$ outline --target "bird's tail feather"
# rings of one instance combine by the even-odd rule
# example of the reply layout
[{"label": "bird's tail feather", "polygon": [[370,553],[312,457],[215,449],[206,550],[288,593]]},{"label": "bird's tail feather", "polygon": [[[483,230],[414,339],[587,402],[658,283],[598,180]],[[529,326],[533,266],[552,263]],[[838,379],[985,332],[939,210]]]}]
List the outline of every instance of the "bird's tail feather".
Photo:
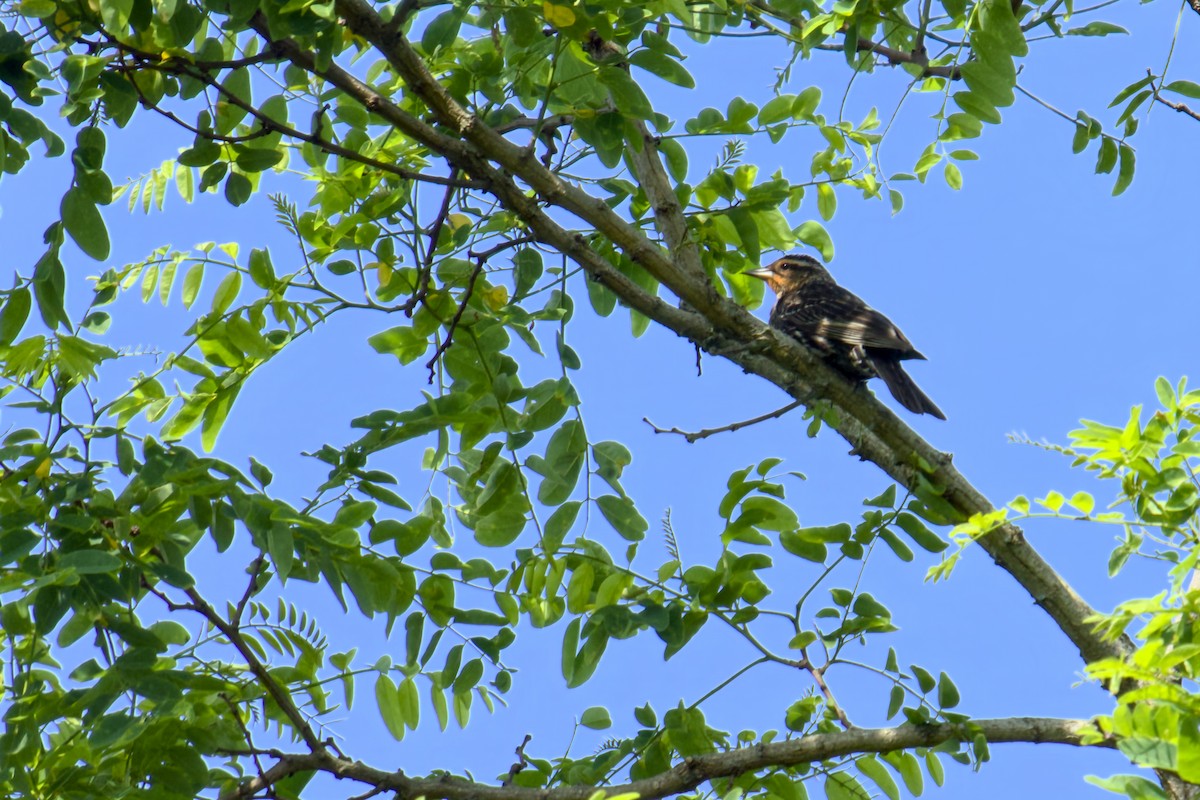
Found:
[{"label": "bird's tail feather", "polygon": [[876,358],[871,360],[876,372],[885,383],[894,397],[903,407],[916,414],[929,414],[941,420],[947,419],[943,413],[928,396],[924,394],[902,367],[898,361],[893,359]]}]

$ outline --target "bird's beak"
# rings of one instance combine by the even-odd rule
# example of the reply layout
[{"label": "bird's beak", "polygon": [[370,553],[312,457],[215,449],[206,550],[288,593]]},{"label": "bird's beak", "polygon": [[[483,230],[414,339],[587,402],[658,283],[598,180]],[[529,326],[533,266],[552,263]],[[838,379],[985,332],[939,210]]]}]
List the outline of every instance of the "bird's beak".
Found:
[{"label": "bird's beak", "polygon": [[775,273],[768,267],[767,267],[744,271],[742,274],[758,278],[763,280],[767,280],[774,277]]}]

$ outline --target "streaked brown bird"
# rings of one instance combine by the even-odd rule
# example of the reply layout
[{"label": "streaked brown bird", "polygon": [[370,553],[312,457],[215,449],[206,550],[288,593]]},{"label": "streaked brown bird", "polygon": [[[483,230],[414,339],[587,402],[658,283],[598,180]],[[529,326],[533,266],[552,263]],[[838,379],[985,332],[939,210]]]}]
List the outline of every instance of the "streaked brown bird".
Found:
[{"label": "streaked brown bird", "polygon": [[826,361],[852,380],[865,381],[872,377],[881,377],[899,404],[915,414],[928,414],[945,421],[945,415],[918,387],[899,363],[906,359],[926,359],[890,320],[870,307],[854,294],[838,285],[823,265],[810,255],[785,255],[765,267],[743,273],[764,280],[777,295],[770,316],[770,324],[819,351]]}]

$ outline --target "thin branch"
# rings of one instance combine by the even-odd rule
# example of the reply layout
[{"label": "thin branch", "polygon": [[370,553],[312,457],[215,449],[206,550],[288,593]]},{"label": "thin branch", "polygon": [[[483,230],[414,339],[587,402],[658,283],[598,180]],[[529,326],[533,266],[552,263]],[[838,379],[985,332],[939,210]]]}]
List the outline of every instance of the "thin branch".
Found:
[{"label": "thin branch", "polygon": [[250,576],[247,586],[232,615],[232,622],[235,627],[240,626],[243,613],[250,599],[257,591],[258,587],[257,583],[259,577],[266,562],[266,553],[260,553],[251,563],[247,570]]},{"label": "thin branch", "polygon": [[505,778],[501,783],[501,786],[507,786],[511,785],[516,776],[530,764],[525,753],[526,747],[532,739],[532,735],[526,734],[522,742],[515,750],[518,760],[512,764]]},{"label": "thin branch", "polygon": [[[1184,103],[1171,101],[1161,96],[1161,80],[1157,82],[1151,79],[1150,86],[1154,100],[1180,113],[1182,113],[1200,122],[1200,112],[1196,112]],[[1153,78],[1151,71],[1147,69],[1147,73]],[[1195,0],[1199,4],[1200,0]]]},{"label": "thin branch", "polygon": [[[636,794],[643,800],[655,800],[687,792],[717,778],[734,777],[767,768],[792,766],[855,754],[896,752],[922,746],[931,747],[949,741],[970,741],[978,732],[991,744],[1014,743],[1054,743],[1078,746],[1115,747],[1091,721],[1047,718],[974,719],[967,725],[907,725],[882,729],[856,728],[842,732],[823,733],[684,759],[674,767],[653,777],[605,788],[608,795]],[[397,800],[558,800],[587,800],[596,792],[592,785],[575,785],[550,788],[487,785],[465,778],[410,778],[401,771],[388,772],[320,750],[312,753],[277,754],[277,762],[262,776],[256,776],[220,796],[221,800],[255,797],[289,775],[309,771],[320,771],[341,779],[350,779],[383,791],[394,792]]]},{"label": "thin branch", "polygon": [[818,668],[813,665],[806,652],[802,651],[804,658],[802,666],[811,676],[826,700],[826,706],[834,712],[842,726],[847,730],[854,728],[845,711],[837,701],[824,677],[825,667]]},{"label": "thin branch", "polygon": [[[405,314],[410,317],[418,304],[424,300],[428,292],[432,276],[434,260],[440,235],[447,219],[456,190],[454,186],[448,186],[445,192],[441,206],[429,232],[428,243],[420,272],[418,289],[405,304]],[[458,168],[452,164],[449,175],[450,180],[458,179]]]},{"label": "thin branch", "polygon": [[647,423],[656,434],[675,434],[683,436],[689,444],[723,432],[733,432],[768,420],[777,418],[802,405],[801,401],[797,400],[771,412],[746,420],[736,422],[716,428],[704,429],[694,432],[685,431],[676,427],[665,429],[656,425],[647,418],[643,416],[643,422]]},{"label": "thin branch", "polygon": [[469,277],[467,286],[460,300],[457,310],[448,325],[445,338],[437,347],[434,353],[425,365],[429,372],[429,383],[432,384],[436,375],[435,370],[438,361],[452,345],[454,336],[468,305],[478,278],[486,263],[486,259],[479,258]]},{"label": "thin branch", "polygon": [[926,30],[930,22],[930,17],[932,0],[924,0],[918,21],[919,25],[913,48],[913,53],[926,53],[925,42]]}]

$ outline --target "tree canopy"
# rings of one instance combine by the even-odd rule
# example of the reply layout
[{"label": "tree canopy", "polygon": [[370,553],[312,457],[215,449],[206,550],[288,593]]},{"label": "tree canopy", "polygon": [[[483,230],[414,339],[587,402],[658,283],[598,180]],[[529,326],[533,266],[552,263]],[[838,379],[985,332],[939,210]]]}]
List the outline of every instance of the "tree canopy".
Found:
[{"label": "tree canopy", "polygon": [[[236,798],[393,795],[404,800],[651,800],[679,796],[788,800],[915,796],[942,782],[948,761],[979,767],[1012,742],[1119,750],[1130,772],[1090,781],[1132,798],[1195,798],[1200,780],[1200,634],[1195,631],[1200,391],[1160,377],[1154,412],[1083,425],[1055,450],[1102,484],[1090,491],[991,499],[885,404],[753,313],[764,302],[763,283],[743,273],[776,253],[805,249],[832,261],[835,241],[825,226],[851,198],[898,213],[933,181],[961,190],[981,134],[1002,135],[1009,107],[1024,94],[1064,120],[1064,138],[1123,194],[1134,181],[1136,136],[1147,107],[1168,107],[1191,119],[1200,85],[1151,70],[1117,92],[1107,113],[1065,113],[1020,85],[1021,71],[1072,39],[1125,32],[1068,0],[644,0],[449,1],[27,0],[6,4],[0,43],[0,150],[7,181],[48,161],[66,165],[67,185],[38,259],[16,264],[12,289],[0,290],[0,372],[9,425],[0,444],[0,621],[5,662],[0,784],[8,797]],[[619,402],[615,391],[581,393],[580,335],[638,338],[656,332],[682,338],[688,366],[783,390],[782,406],[707,429],[652,428],[692,443],[786,415],[798,435],[750,464],[732,463],[703,547],[692,550],[671,520],[629,491],[636,452],[593,431],[583,408]],[[890,646],[900,620],[861,580],[868,561],[887,569],[916,561],[938,582],[982,550],[1047,616],[1084,675],[1113,697],[1099,717],[975,716],[951,676]],[[569,689],[587,685],[621,640],[654,641],[654,653],[713,688],[674,707],[586,708],[578,724],[613,733],[594,753],[525,738],[509,771],[490,779],[447,763],[418,773],[393,754],[377,761],[340,742],[364,717],[379,718],[397,742],[468,724],[505,702],[527,661],[553,661]],[[321,477],[300,491],[273,491],[278,464],[225,459],[221,437],[249,386],[281,362],[313,382],[329,380],[333,362],[287,360],[344,319],[376,354],[379,376],[398,385],[390,405],[352,418],[350,442],[313,442],[305,425],[288,432]],[[244,208],[269,208],[288,246],[213,238],[186,251],[160,241],[146,258],[116,267],[110,230],[123,202],[152,222],[168,201],[199,209],[207,193]],[[1151,564],[1149,589],[1111,610],[1096,610],[1027,539],[1020,525],[1043,517],[1118,532],[1110,576],[1134,559]],[[807,525],[787,498],[802,475],[787,470],[802,435],[839,438],[889,480],[851,520]],[[705,716],[706,702],[739,681],[766,680],[786,674],[793,697],[755,709],[755,728],[732,733]],[[169,307],[176,333],[135,352],[105,337],[132,297]],[[108,167],[108,145],[165,136],[178,155],[117,186]],[[922,147],[881,156],[913,103],[929,118]],[[877,80],[896,90],[890,106],[851,118],[850,87]],[[753,653],[729,675],[704,671],[714,641]],[[370,638],[341,649],[327,635],[353,617],[372,621]],[[732,100],[715,107],[699,69],[740,81]],[[782,57],[767,74],[742,74],[748,45]],[[805,84],[807,68],[835,63],[840,83]],[[549,657],[516,641],[537,632],[562,643]],[[654,481],[681,481],[693,467],[683,458]],[[301,396],[287,399],[315,422],[324,412]],[[767,174],[781,147],[804,155]],[[841,692],[863,678],[883,693]],[[307,584],[335,605],[312,607]]]}]

